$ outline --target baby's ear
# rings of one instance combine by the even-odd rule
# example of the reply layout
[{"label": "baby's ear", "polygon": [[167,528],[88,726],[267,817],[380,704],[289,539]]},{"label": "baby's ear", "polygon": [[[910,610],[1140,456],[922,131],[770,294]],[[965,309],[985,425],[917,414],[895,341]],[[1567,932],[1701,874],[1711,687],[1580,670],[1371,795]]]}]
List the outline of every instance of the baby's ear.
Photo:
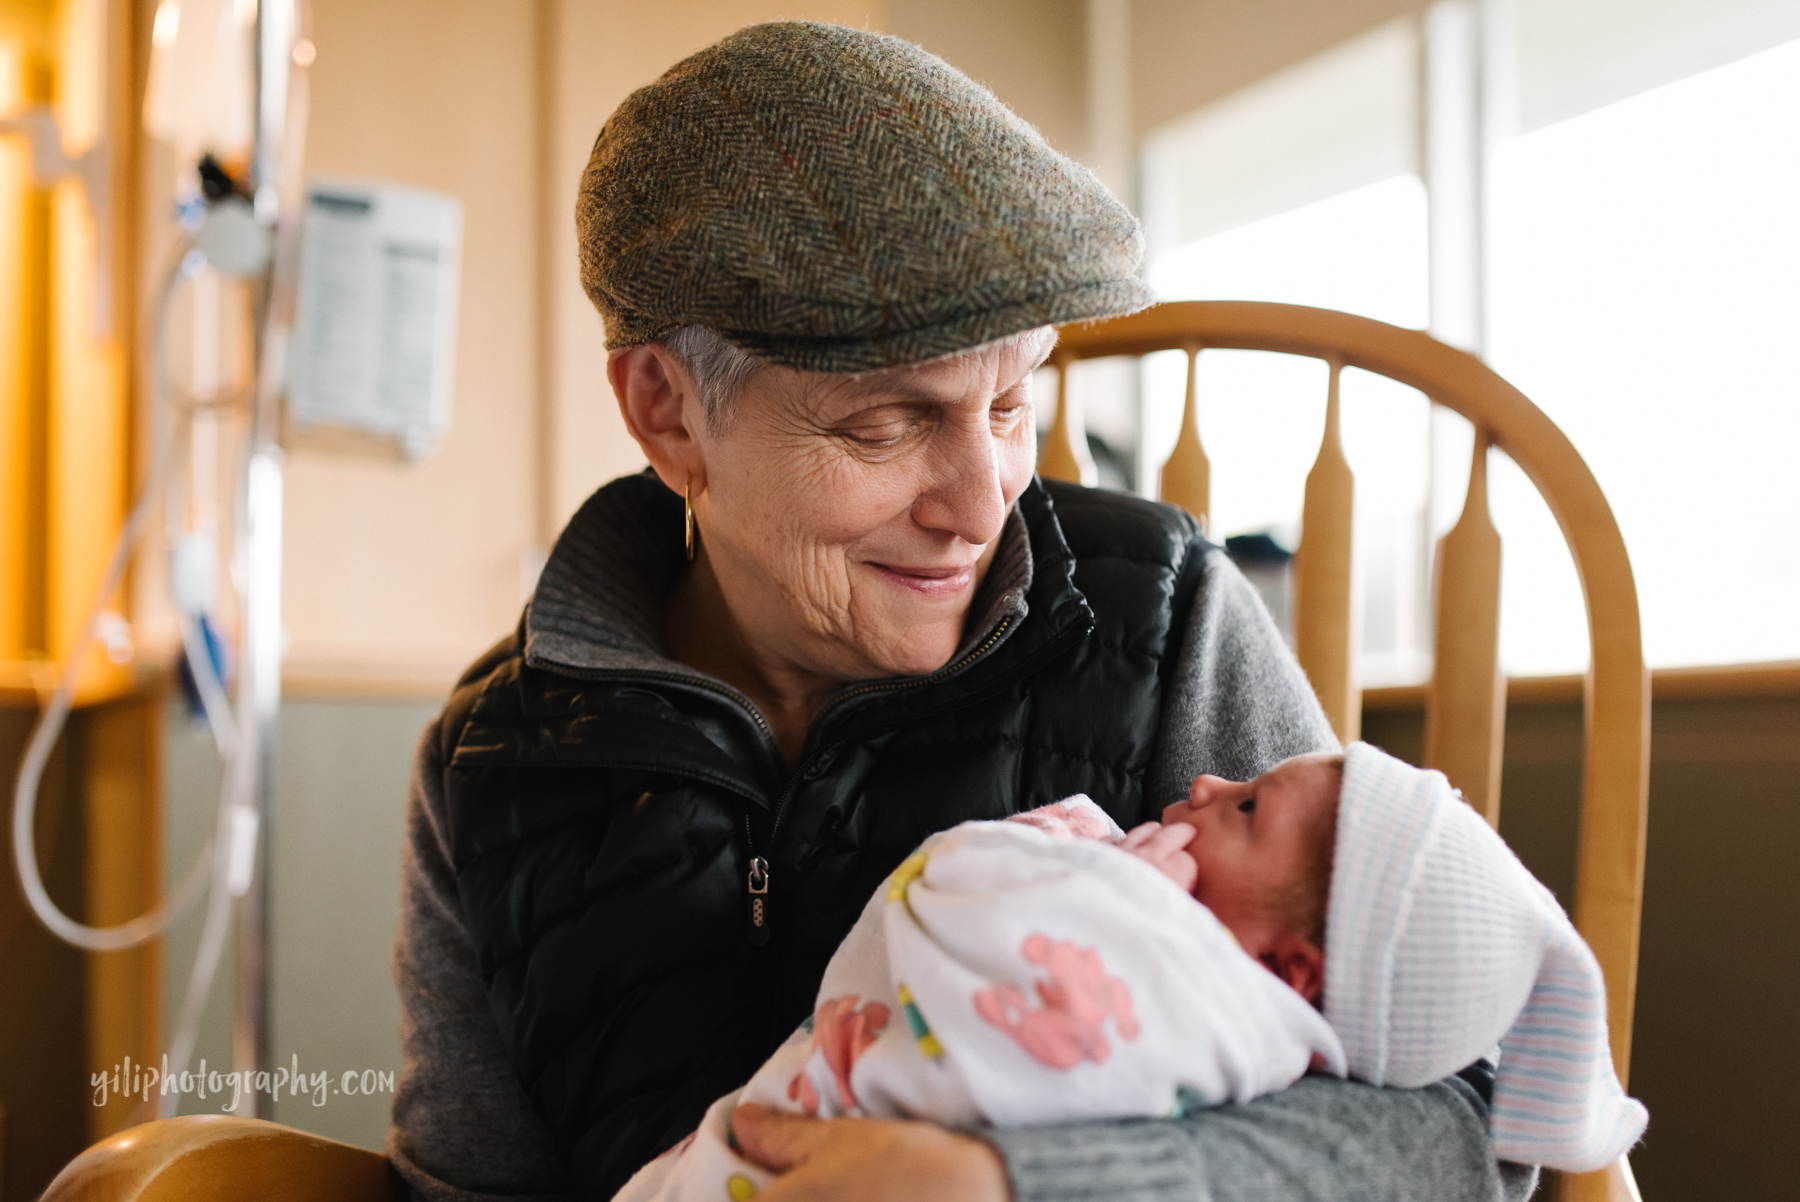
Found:
[{"label": "baby's ear", "polygon": [[1319,1005],[1323,995],[1325,979],[1323,953],[1311,940],[1296,932],[1286,931],[1272,937],[1258,958],[1273,973],[1313,1005]]}]

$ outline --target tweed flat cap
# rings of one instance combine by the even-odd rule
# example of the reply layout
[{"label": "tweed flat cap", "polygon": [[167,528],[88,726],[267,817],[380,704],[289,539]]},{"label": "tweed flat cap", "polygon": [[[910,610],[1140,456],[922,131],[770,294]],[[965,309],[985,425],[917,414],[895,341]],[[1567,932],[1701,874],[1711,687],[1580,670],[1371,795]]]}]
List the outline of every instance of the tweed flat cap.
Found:
[{"label": "tweed flat cap", "polygon": [[786,21],[749,27],[682,62],[625,101],[602,129],[581,182],[576,215],[583,285],[604,319],[609,349],[645,343],[686,324],[702,324],[762,359],[802,371],[857,372],[923,362],[1033,328],[1131,312],[1154,299],[1136,274],[1144,249],[1137,222],[1090,171],[1057,152],[983,87],[932,54],[894,37],[832,25]]}]

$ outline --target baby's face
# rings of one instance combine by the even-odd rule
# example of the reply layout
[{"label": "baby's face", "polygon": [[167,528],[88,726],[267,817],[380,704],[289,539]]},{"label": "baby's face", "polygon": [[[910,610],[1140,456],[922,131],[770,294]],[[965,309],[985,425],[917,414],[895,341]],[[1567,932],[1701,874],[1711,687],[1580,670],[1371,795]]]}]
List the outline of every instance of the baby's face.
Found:
[{"label": "baby's face", "polygon": [[1193,892],[1247,948],[1267,942],[1273,928],[1283,926],[1282,899],[1292,899],[1295,890],[1312,888],[1322,893],[1329,883],[1314,869],[1322,853],[1328,861],[1341,782],[1341,756],[1321,754],[1290,758],[1251,782],[1235,782],[1204,775],[1193,780],[1189,798],[1164,809],[1163,824],[1185,824],[1195,831],[1186,849],[1198,870]]}]

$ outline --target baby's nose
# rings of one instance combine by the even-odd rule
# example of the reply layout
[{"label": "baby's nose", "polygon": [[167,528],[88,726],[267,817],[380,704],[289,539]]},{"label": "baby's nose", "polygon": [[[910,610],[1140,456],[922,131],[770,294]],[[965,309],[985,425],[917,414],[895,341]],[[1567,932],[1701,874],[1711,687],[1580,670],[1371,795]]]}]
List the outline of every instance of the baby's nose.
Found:
[{"label": "baby's nose", "polygon": [[1196,809],[1212,803],[1219,795],[1222,788],[1227,787],[1232,783],[1218,777],[1207,775],[1202,775],[1195,778],[1190,787],[1189,804]]}]

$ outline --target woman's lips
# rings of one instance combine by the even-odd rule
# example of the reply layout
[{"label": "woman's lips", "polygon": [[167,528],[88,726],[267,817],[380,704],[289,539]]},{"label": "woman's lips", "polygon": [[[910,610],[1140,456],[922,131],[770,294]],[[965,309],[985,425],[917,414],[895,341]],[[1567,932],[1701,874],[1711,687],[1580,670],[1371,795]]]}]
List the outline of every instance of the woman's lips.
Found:
[{"label": "woman's lips", "polygon": [[947,597],[962,593],[974,581],[975,567],[974,563],[953,567],[917,567],[870,563],[869,566],[893,583],[929,597]]}]

